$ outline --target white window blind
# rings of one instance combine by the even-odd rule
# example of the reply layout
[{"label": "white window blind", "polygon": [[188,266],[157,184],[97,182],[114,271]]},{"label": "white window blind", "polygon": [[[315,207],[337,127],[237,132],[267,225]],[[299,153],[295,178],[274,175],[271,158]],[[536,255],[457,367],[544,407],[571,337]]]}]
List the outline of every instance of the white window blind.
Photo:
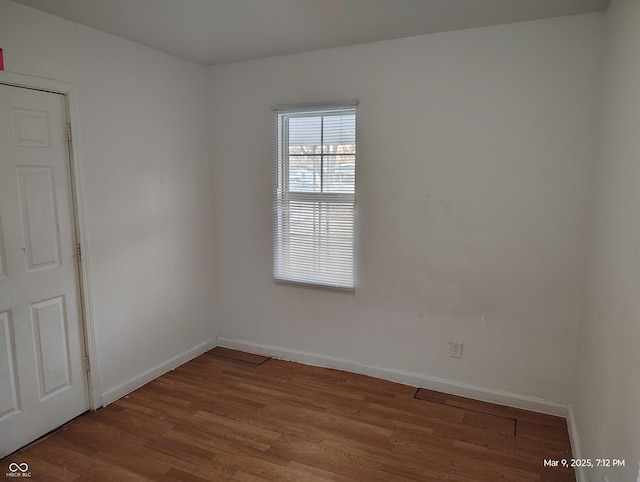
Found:
[{"label": "white window blind", "polygon": [[276,176],[274,218],[274,276],[275,280],[354,290],[354,212],[356,147],[356,104],[347,105],[303,108],[276,108]]}]

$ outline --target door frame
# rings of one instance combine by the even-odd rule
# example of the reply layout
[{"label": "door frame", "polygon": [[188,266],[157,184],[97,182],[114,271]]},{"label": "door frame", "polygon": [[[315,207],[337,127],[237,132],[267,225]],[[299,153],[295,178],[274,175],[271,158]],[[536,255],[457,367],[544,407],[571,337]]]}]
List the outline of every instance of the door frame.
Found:
[{"label": "door frame", "polygon": [[73,209],[74,232],[76,243],[80,244],[81,258],[77,272],[79,287],[79,310],[83,334],[84,354],[89,360],[90,370],[86,372],[86,377],[90,410],[96,410],[102,405],[99,385],[92,297],[90,269],[90,252],[88,242],[85,200],[83,186],[83,165],[80,155],[80,131],[78,119],[78,104],[76,86],[72,83],[33,76],[0,71],[0,84],[44,91],[64,95],[67,121],[70,125],[72,135],[69,144],[69,157],[71,198]]}]

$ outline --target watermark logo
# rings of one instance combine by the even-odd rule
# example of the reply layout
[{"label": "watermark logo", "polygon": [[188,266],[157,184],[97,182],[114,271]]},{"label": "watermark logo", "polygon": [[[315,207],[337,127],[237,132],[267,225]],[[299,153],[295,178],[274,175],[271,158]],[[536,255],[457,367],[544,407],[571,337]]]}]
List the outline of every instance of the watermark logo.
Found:
[{"label": "watermark logo", "polygon": [[6,477],[13,477],[11,478],[20,477],[31,477],[31,473],[29,471],[29,467],[27,463],[19,463],[11,462],[8,467],[9,472],[5,473]]}]

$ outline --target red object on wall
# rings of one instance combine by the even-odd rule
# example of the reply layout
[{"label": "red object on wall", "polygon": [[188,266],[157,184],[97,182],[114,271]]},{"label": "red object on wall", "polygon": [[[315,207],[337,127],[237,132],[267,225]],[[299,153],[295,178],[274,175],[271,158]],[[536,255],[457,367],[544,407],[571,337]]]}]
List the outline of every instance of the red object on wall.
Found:
[{"label": "red object on wall", "polygon": [[3,49],[0,48],[0,71],[3,71],[4,69],[3,53]]}]

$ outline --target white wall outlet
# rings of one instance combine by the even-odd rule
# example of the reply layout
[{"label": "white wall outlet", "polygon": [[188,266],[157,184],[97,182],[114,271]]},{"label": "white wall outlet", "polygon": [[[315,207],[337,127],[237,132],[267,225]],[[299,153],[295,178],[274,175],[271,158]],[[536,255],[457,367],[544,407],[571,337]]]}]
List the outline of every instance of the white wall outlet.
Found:
[{"label": "white wall outlet", "polygon": [[462,358],[463,348],[463,343],[461,342],[450,341],[449,344],[449,353],[450,357],[458,358]]}]

